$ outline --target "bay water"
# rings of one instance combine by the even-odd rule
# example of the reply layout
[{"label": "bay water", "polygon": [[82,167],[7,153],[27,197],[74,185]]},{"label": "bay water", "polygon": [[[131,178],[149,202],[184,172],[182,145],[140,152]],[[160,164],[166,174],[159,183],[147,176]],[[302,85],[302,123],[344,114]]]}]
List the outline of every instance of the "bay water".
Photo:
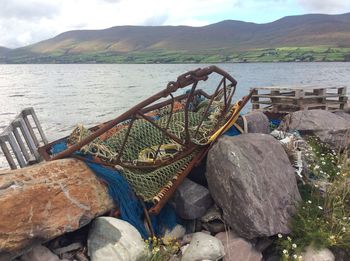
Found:
[{"label": "bay water", "polygon": [[[0,65],[0,133],[22,109],[28,107],[34,107],[49,142],[69,134],[77,123],[81,123],[88,127],[107,121],[117,116],[146,98],[165,88],[168,82],[176,80],[178,75],[197,68],[208,66],[204,64],[56,64],[37,64],[33,65]],[[350,63],[337,63],[256,63],[222,64],[217,65],[232,75],[238,82],[235,100],[248,94],[250,88],[259,86],[303,84],[345,86],[350,85]],[[0,153],[0,168],[7,165]],[[244,111],[250,111],[250,104]]]}]

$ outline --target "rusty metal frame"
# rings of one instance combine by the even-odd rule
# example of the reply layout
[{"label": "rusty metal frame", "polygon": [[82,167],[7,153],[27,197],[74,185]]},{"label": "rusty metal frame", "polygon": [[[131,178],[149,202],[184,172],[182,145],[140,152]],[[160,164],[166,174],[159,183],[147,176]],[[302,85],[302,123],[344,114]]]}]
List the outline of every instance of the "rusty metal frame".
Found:
[{"label": "rusty metal frame", "polygon": [[[189,139],[188,128],[188,105],[186,103],[185,114],[185,126],[186,137],[185,142],[180,141],[178,138],[156,124],[150,118],[145,115],[146,112],[157,109],[169,104],[173,104],[176,101],[184,100],[186,97],[188,104],[191,98],[198,94],[202,95],[208,99],[210,98],[210,103],[215,99],[217,92],[212,95],[208,94],[202,90],[196,90],[198,82],[207,80],[209,75],[213,73],[217,73],[223,77],[220,83],[227,79],[230,83],[233,89],[230,96],[225,105],[226,107],[231,100],[237,84],[236,80],[226,72],[215,66],[211,66],[202,69],[200,68],[196,70],[188,72],[179,76],[176,81],[169,82],[166,89],[150,97],[132,108],[118,117],[102,125],[97,126],[91,129],[95,131],[91,135],[70,147],[64,151],[52,156],[49,151],[54,143],[65,140],[64,138],[57,141],[41,147],[38,150],[45,160],[54,160],[67,157],[71,155],[78,150],[115,126],[131,118],[130,115],[135,115],[140,116],[151,123],[162,131],[166,135],[181,145],[183,145],[187,148],[195,146]],[[160,99],[170,96],[179,89],[190,85],[193,85],[190,94],[181,95],[166,101],[155,104],[152,104]],[[118,160],[112,163],[126,166],[129,164],[120,162],[120,158],[118,155]],[[204,116],[200,124],[205,118]]]},{"label": "rusty metal frame", "polygon": [[[158,213],[194,166],[198,165],[208,151],[213,142],[209,145],[204,146],[200,146],[192,142],[189,131],[189,106],[196,96],[200,95],[206,98],[208,102],[201,118],[195,132],[194,137],[196,137],[199,132],[200,127],[208,115],[210,108],[215,100],[218,96],[220,90],[223,90],[224,107],[217,122],[221,122],[227,118],[232,99],[235,92],[237,83],[235,79],[226,72],[215,66],[212,66],[188,72],[179,76],[176,81],[169,82],[166,88],[138,104],[116,118],[107,122],[91,128],[92,134],[79,142],[71,146],[66,150],[55,155],[50,155],[50,151],[53,145],[68,139],[66,137],[38,148],[39,152],[46,161],[55,160],[71,156],[79,158],[80,156],[72,154],[76,151],[114,127],[121,124],[127,126],[127,130],[116,160],[112,162],[107,162],[94,156],[90,161],[99,163],[111,168],[117,165],[131,169],[141,169],[146,170],[152,168],[157,168],[169,164],[195,152],[195,156],[183,170],[176,174],[177,179],[172,181],[172,186],[166,189],[164,196],[149,209],[149,213],[154,215]],[[156,153],[154,164],[149,165],[145,165],[122,161],[123,151],[128,141],[133,124],[136,119],[143,119],[150,123],[160,131],[163,135],[160,143],[155,151]],[[169,132],[169,125],[173,115],[175,102],[180,102],[184,105],[185,119],[184,140]],[[183,147],[182,151],[178,153],[172,158],[160,162],[156,160],[162,144],[167,136]],[[206,81],[211,73],[216,73],[222,77],[213,94],[209,94],[201,89],[197,89],[199,81]],[[169,105],[169,110],[168,117],[165,128],[158,125],[147,113],[157,110]],[[253,92],[242,99],[237,110],[233,112],[233,116],[238,115],[243,107],[249,100]],[[190,92],[174,97],[173,94],[178,90],[187,86],[191,86]],[[220,129],[220,125],[219,124],[212,130],[211,135]],[[156,103],[159,100],[171,96],[167,100]],[[219,136],[223,133],[221,129]]]}]

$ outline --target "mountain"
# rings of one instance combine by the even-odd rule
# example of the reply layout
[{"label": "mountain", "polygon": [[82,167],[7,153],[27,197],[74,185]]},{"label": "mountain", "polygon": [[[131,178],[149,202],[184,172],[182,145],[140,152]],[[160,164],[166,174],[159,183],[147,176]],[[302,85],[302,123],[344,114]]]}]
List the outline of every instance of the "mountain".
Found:
[{"label": "mountain", "polygon": [[3,56],[8,53],[11,49],[4,47],[0,46],[0,56]]},{"label": "mountain", "polygon": [[[308,52],[325,53],[330,52],[334,58],[334,53],[342,53],[336,57],[346,60],[350,51],[350,13],[338,15],[312,14],[286,17],[270,23],[260,24],[229,20],[201,27],[179,26],[117,26],[102,30],[79,30],[66,32],[44,41],[7,52],[6,62],[94,62],[136,62],[140,60],[155,62],[166,62],[169,57],[175,58],[169,62],[176,62],[177,58],[186,57],[187,61],[206,55],[211,56],[219,56],[226,61],[234,60],[235,56],[249,52],[254,52],[259,56],[269,59],[277,54],[288,50],[293,53],[298,52],[305,56]],[[260,53],[261,49],[266,49],[267,53]]]}]

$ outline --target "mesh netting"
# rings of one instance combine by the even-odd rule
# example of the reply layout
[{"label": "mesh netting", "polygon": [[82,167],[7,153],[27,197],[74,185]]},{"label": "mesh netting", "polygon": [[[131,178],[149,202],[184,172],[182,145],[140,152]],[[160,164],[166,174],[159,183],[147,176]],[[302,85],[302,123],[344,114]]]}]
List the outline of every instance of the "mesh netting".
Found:
[{"label": "mesh netting", "polygon": [[[158,126],[174,136],[179,140],[185,141],[186,137],[185,124],[185,113],[184,109],[178,111],[171,114],[169,106],[161,111],[158,110],[152,123],[144,119],[130,119],[117,125],[115,132],[104,138],[101,136],[80,149],[82,153],[96,156],[107,162],[120,162],[124,167],[120,172],[126,179],[137,195],[141,197],[146,201],[152,201],[164,187],[168,186],[184,169],[196,154],[195,152],[170,163],[157,168],[128,168],[126,163],[138,165],[143,158],[151,155],[155,156],[157,160],[162,160],[167,157],[173,158],[179,152],[183,150],[182,145],[175,141],[154,125]],[[196,110],[188,111],[188,132],[191,142],[200,145],[205,145],[214,127],[218,124],[217,120],[222,113],[223,105],[218,101],[214,101],[205,120],[201,123],[204,114],[208,104],[207,100],[200,102]],[[82,126],[78,126],[69,138],[69,144],[77,143],[92,133]],[[165,151],[167,147],[172,147],[172,152]]]}]

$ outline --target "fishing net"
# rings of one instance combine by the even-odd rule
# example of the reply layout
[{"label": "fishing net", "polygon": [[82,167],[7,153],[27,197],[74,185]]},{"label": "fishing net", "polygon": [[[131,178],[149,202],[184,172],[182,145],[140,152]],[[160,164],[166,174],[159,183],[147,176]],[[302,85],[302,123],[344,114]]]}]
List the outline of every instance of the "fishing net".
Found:
[{"label": "fishing net", "polygon": [[[113,133],[98,138],[81,148],[82,153],[98,157],[107,162],[112,162],[118,159],[122,163],[134,163],[135,165],[155,160],[165,161],[167,159],[172,159],[180,152],[184,150],[183,146],[164,133],[161,129],[165,129],[179,140],[184,141],[187,134],[185,130],[185,112],[183,109],[171,114],[166,112],[171,111],[169,106],[153,114],[154,124],[144,119],[130,119],[117,125]],[[179,174],[186,168],[196,154],[196,150],[189,155],[174,160],[170,163],[163,166],[152,169],[119,167],[120,172],[127,180],[137,195],[144,199],[142,200],[156,202],[160,200],[161,195],[158,195],[163,188],[170,187]],[[202,102],[196,107],[196,111],[188,111],[188,133],[190,140],[196,144],[206,143],[213,128],[217,123],[217,115],[219,115],[222,109],[221,104],[216,102],[212,104],[210,112],[202,123],[202,120],[206,107]],[[90,135],[92,132],[80,125],[73,132],[68,139],[69,144],[76,143]]]}]

